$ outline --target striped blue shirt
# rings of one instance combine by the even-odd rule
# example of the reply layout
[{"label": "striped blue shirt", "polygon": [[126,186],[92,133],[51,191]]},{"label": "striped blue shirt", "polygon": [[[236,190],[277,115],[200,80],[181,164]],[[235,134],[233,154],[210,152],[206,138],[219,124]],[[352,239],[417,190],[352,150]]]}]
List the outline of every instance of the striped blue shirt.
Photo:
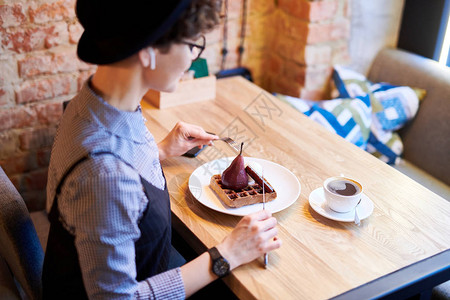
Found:
[{"label": "striped blue shirt", "polygon": [[47,196],[47,212],[51,208],[55,194],[56,187],[66,170],[80,158],[91,152],[105,151],[114,153],[123,159],[120,160],[111,155],[96,156],[78,165],[65,180],[58,198],[60,220],[65,228],[74,236],[84,283],[89,298],[104,299],[155,299],[160,298],[181,299],[186,297],[179,267],[139,282],[136,281],[136,271],[134,243],[140,236],[138,222],[142,216],[148,202],[140,180],[140,176],[158,188],[163,189],[165,181],[161,170],[157,145],[152,135],[147,129],[140,109],[134,112],[121,111],[110,105],[92,91],[87,81],[77,96],[71,100],[64,114],[58,129],[52,151],[48,175]]}]

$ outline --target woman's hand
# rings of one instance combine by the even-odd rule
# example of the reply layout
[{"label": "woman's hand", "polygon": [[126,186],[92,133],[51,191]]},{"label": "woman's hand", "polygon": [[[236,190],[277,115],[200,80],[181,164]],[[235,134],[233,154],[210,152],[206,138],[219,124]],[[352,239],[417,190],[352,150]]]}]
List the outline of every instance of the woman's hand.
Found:
[{"label": "woman's hand", "polygon": [[270,212],[266,210],[263,210],[243,217],[229,236],[227,236],[221,244],[217,245],[217,247],[222,256],[227,259],[230,264],[231,270],[241,265],[252,261],[270,251],[277,249],[281,246],[281,241],[276,236],[278,232],[276,226],[278,221],[273,217],[272,217]]},{"label": "woman's hand", "polygon": [[194,147],[198,146],[202,147],[205,145],[212,145],[212,141],[218,139],[218,136],[206,133],[202,127],[182,122],[178,122],[175,126],[163,140],[158,144],[159,154],[160,160],[163,160],[169,157],[182,155],[187,151]]}]

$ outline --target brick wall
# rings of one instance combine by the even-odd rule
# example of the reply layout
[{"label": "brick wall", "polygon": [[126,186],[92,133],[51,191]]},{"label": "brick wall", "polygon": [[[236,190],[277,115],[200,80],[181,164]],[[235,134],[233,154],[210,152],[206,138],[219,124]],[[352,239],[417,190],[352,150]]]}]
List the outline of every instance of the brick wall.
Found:
[{"label": "brick wall", "polygon": [[48,0],[34,1],[0,1],[0,164],[24,198],[30,210],[43,209],[45,202],[45,189],[50,152],[57,124],[62,112],[62,102],[71,98],[79,90],[82,83],[96,67],[80,62],[76,56],[76,44],[82,31],[81,27],[77,22],[74,11],[75,0],[52,1]]},{"label": "brick wall", "polygon": [[[82,32],[74,13],[75,0],[0,0],[0,164],[24,198],[30,210],[42,209],[45,204],[45,188],[50,152],[57,124],[62,112],[62,102],[73,97],[86,79],[96,68],[80,61],[76,58],[76,44]],[[328,84],[333,63],[345,63],[348,59],[347,47],[349,36],[349,0],[248,0],[245,48],[242,64],[251,70],[256,83],[267,90],[312,99],[328,98]],[[225,69],[237,67],[238,59],[237,51],[240,41],[243,0],[229,0],[228,15],[228,53]],[[210,72],[215,73],[220,70],[223,26],[207,34],[207,47],[204,55],[208,60]]]},{"label": "brick wall", "polygon": [[[325,99],[329,97],[329,82],[333,64],[339,64],[349,63],[348,44],[350,37],[350,0],[248,0],[248,9],[246,29],[245,50],[243,58],[243,65],[251,70],[256,83],[266,90],[314,100]],[[226,68],[232,68],[237,66],[237,48],[239,44],[243,0],[229,0],[229,34],[228,43],[229,53]],[[222,26],[207,36],[208,47],[204,56],[208,59],[210,70],[214,73],[220,69]]]}]

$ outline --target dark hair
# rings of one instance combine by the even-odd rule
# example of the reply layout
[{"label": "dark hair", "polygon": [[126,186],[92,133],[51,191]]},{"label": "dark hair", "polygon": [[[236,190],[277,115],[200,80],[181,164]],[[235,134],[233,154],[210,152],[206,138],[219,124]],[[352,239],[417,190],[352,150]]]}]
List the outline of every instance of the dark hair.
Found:
[{"label": "dark hair", "polygon": [[180,42],[185,39],[192,39],[198,37],[199,34],[212,30],[220,21],[220,17],[219,17],[222,4],[222,0],[194,0],[186,10],[181,15],[174,25],[163,36],[153,43],[153,46],[157,47],[163,50],[168,50],[173,43]]}]

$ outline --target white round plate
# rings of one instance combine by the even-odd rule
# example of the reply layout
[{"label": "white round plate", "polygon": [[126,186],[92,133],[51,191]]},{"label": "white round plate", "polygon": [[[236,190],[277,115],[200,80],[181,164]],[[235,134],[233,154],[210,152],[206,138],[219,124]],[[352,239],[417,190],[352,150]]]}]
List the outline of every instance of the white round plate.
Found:
[{"label": "white round plate", "polygon": [[[346,222],[354,222],[355,210],[345,213],[339,213],[334,211],[329,208],[326,202],[324,195],[323,187],[319,187],[310,193],[309,200],[310,205],[316,212],[325,217],[332,220]],[[362,220],[368,217],[372,214],[374,207],[373,202],[363,193],[361,197],[361,201],[357,208],[358,215],[361,221]]]},{"label": "white round plate", "polygon": [[[239,208],[230,208],[223,204],[209,185],[211,176],[216,174],[220,174],[227,168],[235,157],[227,157],[208,162],[197,168],[190,176],[188,186],[193,196],[202,204],[214,210],[227,214],[239,216],[244,216],[262,209],[262,203],[244,206]],[[273,187],[277,193],[277,198],[270,202],[266,203],[265,208],[273,213],[279,212],[293,204],[299,197],[301,189],[300,183],[295,175],[290,171],[284,167],[273,162],[262,159],[249,157],[244,157],[245,163],[254,162],[259,163],[263,168],[264,176]]]}]

